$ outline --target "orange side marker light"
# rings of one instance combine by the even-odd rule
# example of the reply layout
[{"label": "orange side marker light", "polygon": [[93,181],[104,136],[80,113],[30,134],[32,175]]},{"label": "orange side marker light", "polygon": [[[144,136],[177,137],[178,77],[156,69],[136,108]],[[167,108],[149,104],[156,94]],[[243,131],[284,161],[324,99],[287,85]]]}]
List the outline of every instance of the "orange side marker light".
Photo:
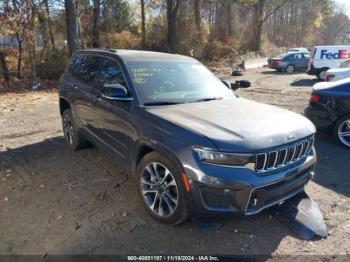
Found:
[{"label": "orange side marker light", "polygon": [[190,192],[190,187],[188,179],[186,174],[184,173],[182,173],[182,176],[185,186],[187,192]]}]

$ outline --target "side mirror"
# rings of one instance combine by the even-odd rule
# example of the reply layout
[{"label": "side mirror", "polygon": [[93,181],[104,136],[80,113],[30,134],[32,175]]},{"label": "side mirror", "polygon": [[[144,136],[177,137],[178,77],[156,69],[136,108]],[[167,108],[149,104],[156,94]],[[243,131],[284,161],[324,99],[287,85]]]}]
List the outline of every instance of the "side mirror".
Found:
[{"label": "side mirror", "polygon": [[103,97],[107,99],[114,100],[126,100],[124,101],[132,100],[132,98],[128,95],[128,91],[127,90],[123,85],[117,84],[104,84],[103,87],[102,92],[101,92]]}]

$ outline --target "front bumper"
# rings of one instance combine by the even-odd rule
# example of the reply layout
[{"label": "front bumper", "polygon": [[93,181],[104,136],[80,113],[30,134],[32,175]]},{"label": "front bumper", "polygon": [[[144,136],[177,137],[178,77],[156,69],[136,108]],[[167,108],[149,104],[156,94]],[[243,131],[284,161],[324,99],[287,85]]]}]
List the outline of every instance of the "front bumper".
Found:
[{"label": "front bumper", "polygon": [[316,156],[314,148],[309,155],[290,166],[276,170],[261,176],[250,170],[228,167],[221,167],[210,165],[205,165],[205,175],[198,180],[191,179],[193,176],[193,170],[186,170],[187,174],[190,178],[191,190],[189,203],[191,216],[202,220],[204,219],[215,220],[219,218],[231,217],[235,215],[250,215],[258,213],[267,208],[280,203],[290,198],[303,191],[304,187],[313,176],[316,162]]}]

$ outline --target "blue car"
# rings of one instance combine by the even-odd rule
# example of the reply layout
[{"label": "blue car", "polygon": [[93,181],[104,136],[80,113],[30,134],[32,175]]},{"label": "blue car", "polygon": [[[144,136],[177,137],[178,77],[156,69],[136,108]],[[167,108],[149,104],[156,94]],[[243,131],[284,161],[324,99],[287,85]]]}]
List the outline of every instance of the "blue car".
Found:
[{"label": "blue car", "polygon": [[286,53],[281,55],[277,57],[268,59],[268,67],[275,69],[278,71],[285,71],[288,73],[292,73],[298,70],[305,70],[307,69],[310,56],[308,53],[297,52],[295,53]]},{"label": "blue car", "polygon": [[126,170],[136,184],[140,200],[149,214],[158,221],[173,225],[182,223],[189,217],[199,220],[218,220],[239,214],[251,215],[303,193],[305,186],[313,176],[316,163],[314,144],[315,127],[309,120],[302,116],[286,110],[238,97],[233,91],[237,86],[221,81],[199,62],[192,58],[178,55],[143,51],[104,49],[81,50],[73,56],[59,83],[59,105],[65,140],[69,148],[74,151],[87,145],[92,144],[105,151]]}]

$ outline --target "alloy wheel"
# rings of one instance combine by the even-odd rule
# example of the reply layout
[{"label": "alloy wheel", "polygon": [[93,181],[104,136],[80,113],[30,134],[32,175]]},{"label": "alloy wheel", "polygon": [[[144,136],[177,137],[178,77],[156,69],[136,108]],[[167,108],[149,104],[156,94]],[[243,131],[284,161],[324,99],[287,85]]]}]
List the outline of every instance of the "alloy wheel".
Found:
[{"label": "alloy wheel", "polygon": [[319,74],[319,78],[324,81],[326,79],[327,71],[321,71]]},{"label": "alloy wheel", "polygon": [[346,119],[341,123],[340,124],[338,128],[338,136],[340,141],[345,145],[349,147],[350,147],[350,119]]},{"label": "alloy wheel", "polygon": [[141,182],[141,189],[144,200],[150,210],[155,214],[161,217],[167,217],[173,215],[176,210],[178,204],[179,196],[178,187],[176,181],[174,177],[167,167],[162,164],[156,162],[152,162],[145,167],[142,174],[140,184]]},{"label": "alloy wheel", "polygon": [[63,118],[63,128],[64,136],[69,144],[73,144],[73,138],[74,134],[72,122],[68,114],[65,114]]},{"label": "alloy wheel", "polygon": [[287,72],[290,73],[294,72],[294,66],[292,65],[288,65],[286,69]]}]

